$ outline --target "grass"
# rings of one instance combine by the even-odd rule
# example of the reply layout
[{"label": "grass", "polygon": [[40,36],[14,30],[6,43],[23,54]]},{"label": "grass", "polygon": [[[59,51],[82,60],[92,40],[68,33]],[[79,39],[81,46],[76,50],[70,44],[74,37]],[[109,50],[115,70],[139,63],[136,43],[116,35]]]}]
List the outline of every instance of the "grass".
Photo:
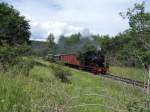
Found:
[{"label": "grass", "polygon": [[146,81],[146,80],[148,77],[148,72],[143,69],[136,68],[122,67],[112,66],[111,68],[110,66],[109,72],[113,74],[114,75],[115,75],[128,78],[141,81]]},{"label": "grass", "polygon": [[97,76],[91,75],[90,73],[78,71],[70,68],[72,75],[70,79],[72,81],[69,84],[63,83],[54,76],[51,68],[47,66],[52,65],[42,60],[38,60],[38,62],[42,62],[45,66],[36,65],[31,69],[28,76],[23,75],[23,73],[16,75],[6,74],[0,73],[0,112],[14,112],[12,111],[19,112],[118,112],[122,112],[127,111],[126,105],[130,102],[134,100],[140,100],[144,99],[144,93],[141,89],[137,88],[118,82],[110,80]]}]

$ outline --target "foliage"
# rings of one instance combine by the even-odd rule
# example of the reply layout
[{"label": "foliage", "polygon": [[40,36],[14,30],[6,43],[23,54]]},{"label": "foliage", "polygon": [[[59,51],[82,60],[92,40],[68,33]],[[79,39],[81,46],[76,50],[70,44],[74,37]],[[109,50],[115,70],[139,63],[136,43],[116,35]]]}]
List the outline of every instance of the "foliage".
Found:
[{"label": "foliage", "polygon": [[21,16],[19,12],[11,6],[6,3],[2,2],[0,4],[0,66],[1,66],[5,69],[3,70],[7,69],[7,66],[13,64],[15,62],[15,58],[18,56],[25,54],[28,49],[29,51],[29,47],[28,44],[30,43],[29,39],[30,35],[30,30],[29,32],[30,27],[27,20],[26,20],[24,16]]},{"label": "foliage", "polygon": [[55,39],[53,34],[51,33],[50,33],[47,39],[48,49],[49,47],[49,53],[52,54],[53,54],[56,46],[54,40]]},{"label": "foliage", "polygon": [[16,63],[12,66],[12,70],[16,76],[17,75],[19,74],[19,75],[23,73],[25,76],[29,76],[30,70],[33,69],[34,65],[36,64],[32,58],[27,58],[29,59],[18,59]]},{"label": "foliage", "polygon": [[80,42],[81,34],[79,33],[75,34],[73,34],[67,39],[66,40],[66,44],[70,45],[74,45],[79,43]]},{"label": "foliage", "polygon": [[[131,31],[134,37],[134,38],[136,41],[137,42],[136,45],[132,46],[134,47],[134,50],[135,58],[140,58],[140,60],[143,64],[148,65],[150,64],[150,59],[149,61],[150,54],[149,56],[150,52],[149,54],[150,48],[150,37],[149,39],[150,33],[149,34],[150,28],[150,13],[146,12],[145,13],[145,8],[144,6],[145,2],[144,2],[140,4],[136,4],[135,3],[134,8],[130,9],[129,7],[128,11],[127,11],[125,16],[129,19],[129,23]],[[136,48],[139,47],[140,47],[140,49]]]},{"label": "foliage", "polygon": [[55,76],[56,77],[62,81],[62,82],[66,83],[70,83],[70,79],[69,78],[72,74],[70,70],[65,68],[66,67],[64,67],[60,65],[56,65],[58,66],[53,65],[52,68],[53,71]]},{"label": "foliage", "polygon": [[150,106],[149,108],[150,102],[148,101],[134,101],[130,102],[127,106],[128,111],[131,112],[150,112]]},{"label": "foliage", "polygon": [[[21,75],[22,74],[26,76],[29,76],[30,70],[36,65],[38,65],[38,62],[37,64],[31,56],[30,58],[28,57],[29,58],[18,57],[14,59],[12,59],[14,60],[7,63],[5,61],[4,64],[0,66],[0,68],[1,72],[8,75],[13,74],[13,76]],[[12,58],[13,57],[10,57],[10,61]]]},{"label": "foliage", "polygon": [[19,48],[14,46],[13,49],[11,46],[7,45],[3,46],[0,46],[0,68],[1,68],[5,71],[6,70],[11,66],[17,62],[17,61],[16,57],[22,55],[20,54],[24,54],[29,48],[29,46],[27,45],[23,45],[19,46]]},{"label": "foliage", "polygon": [[48,55],[48,48],[49,50],[47,43],[48,42],[38,41],[32,40],[31,43],[31,48],[28,52],[28,54],[36,56],[43,56],[41,57]]},{"label": "foliage", "polygon": [[17,10],[12,7],[14,6],[11,6],[6,3],[2,2],[1,4],[0,2],[0,45],[6,44],[11,45],[22,45],[24,43],[29,43],[30,31],[29,32],[30,27],[27,20],[25,20],[25,17],[20,15],[20,14]]},{"label": "foliage", "polygon": [[120,13],[123,18],[127,17],[129,20],[130,29],[127,30],[121,33],[120,33],[112,38],[108,38],[110,37],[106,35],[102,36],[97,35],[93,36],[94,40],[101,45],[103,51],[104,49],[106,57],[106,58],[111,64],[116,65],[122,65],[135,67],[136,66],[142,65],[147,66],[150,62],[149,57],[150,57],[149,53],[150,49],[150,37],[149,39],[150,33],[149,34],[150,24],[150,14],[149,12],[145,12],[144,7],[144,2],[141,4],[136,4],[135,3],[134,8],[130,9],[130,7],[127,11],[126,14]]},{"label": "foliage", "polygon": [[111,41],[111,37],[110,39],[109,35],[93,35],[92,37],[96,43],[100,46],[104,53],[105,52],[106,53],[108,49],[112,49],[110,45],[112,44]]}]

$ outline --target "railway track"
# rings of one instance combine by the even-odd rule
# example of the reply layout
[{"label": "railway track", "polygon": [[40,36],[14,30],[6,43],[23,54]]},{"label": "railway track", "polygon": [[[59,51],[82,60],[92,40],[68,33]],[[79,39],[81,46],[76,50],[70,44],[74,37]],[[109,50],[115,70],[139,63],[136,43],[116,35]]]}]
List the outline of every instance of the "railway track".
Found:
[{"label": "railway track", "polygon": [[116,76],[109,73],[108,73],[104,75],[101,75],[101,76],[111,79],[123,82],[128,84],[132,84],[131,85],[143,88],[147,88],[148,86],[148,84],[140,81],[134,80],[127,78]]},{"label": "railway track", "polygon": [[[103,75],[105,74],[102,75],[101,73],[100,76],[108,78],[114,80],[123,82],[137,87],[146,88],[148,87],[148,84],[141,81],[131,79],[127,78],[114,75],[110,73],[106,73],[108,74]],[[77,68],[72,66],[68,66],[73,68],[75,69],[79,69]],[[83,70],[91,73],[93,73],[89,70],[90,71],[86,70]],[[149,86],[150,88],[150,85]]]}]

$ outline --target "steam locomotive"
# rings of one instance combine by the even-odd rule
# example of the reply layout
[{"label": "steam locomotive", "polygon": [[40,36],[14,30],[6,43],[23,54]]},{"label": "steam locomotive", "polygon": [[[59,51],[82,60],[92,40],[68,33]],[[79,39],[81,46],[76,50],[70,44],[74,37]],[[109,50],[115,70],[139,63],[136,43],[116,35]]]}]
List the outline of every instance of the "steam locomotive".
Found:
[{"label": "steam locomotive", "polygon": [[89,51],[82,53],[77,54],[79,55],[75,54],[63,54],[55,55],[53,56],[53,60],[57,61],[61,61],[65,63],[65,65],[75,68],[83,70],[88,71],[95,74],[106,74],[107,70],[108,70],[108,66],[106,65],[105,58],[103,54],[99,49],[98,51],[94,52],[96,51]]}]

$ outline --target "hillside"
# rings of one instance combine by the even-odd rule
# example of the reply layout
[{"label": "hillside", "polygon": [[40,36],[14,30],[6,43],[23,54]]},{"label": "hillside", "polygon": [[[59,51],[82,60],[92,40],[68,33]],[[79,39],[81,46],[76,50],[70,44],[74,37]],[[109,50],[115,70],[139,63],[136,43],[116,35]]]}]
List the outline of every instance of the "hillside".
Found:
[{"label": "hillside", "polygon": [[44,56],[48,54],[48,47],[47,43],[42,41],[38,41],[32,40],[31,43],[31,47],[30,54],[40,56]]},{"label": "hillside", "polygon": [[64,69],[69,69],[72,73],[72,76],[70,76],[70,83],[64,83],[57,79],[54,75],[51,66],[53,65],[48,63],[48,62],[37,59],[42,65],[35,65],[30,71],[29,76],[25,76],[23,72],[18,75],[13,74],[13,72],[8,72],[4,74],[0,73],[0,112],[6,112],[14,110],[24,112],[110,112],[127,111],[127,106],[134,101],[139,101],[143,99],[144,94],[142,90],[138,88],[133,87],[123,83],[110,80],[97,76],[95,76],[89,73],[76,70],[69,68]]}]

